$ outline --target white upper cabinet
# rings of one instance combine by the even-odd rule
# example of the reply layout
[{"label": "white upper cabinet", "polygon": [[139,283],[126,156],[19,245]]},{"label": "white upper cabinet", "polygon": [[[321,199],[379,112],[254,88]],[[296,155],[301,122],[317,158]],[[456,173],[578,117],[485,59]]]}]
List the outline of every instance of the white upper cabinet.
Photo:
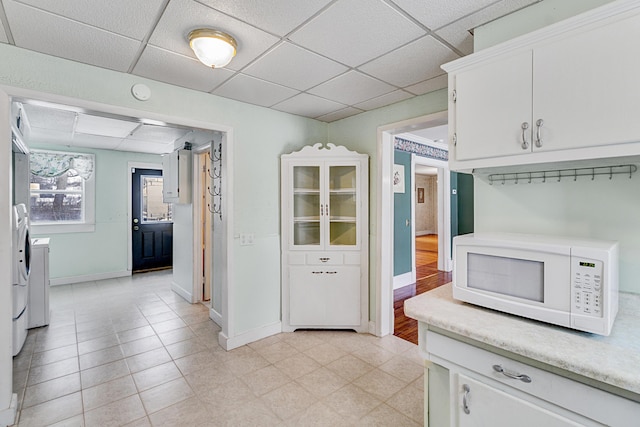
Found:
[{"label": "white upper cabinet", "polygon": [[640,117],[640,44],[633,42],[640,39],[640,3],[625,0],[616,2],[442,66],[449,74],[450,167],[454,170],[465,170],[567,161],[578,161],[640,155],[640,121],[633,118]]}]

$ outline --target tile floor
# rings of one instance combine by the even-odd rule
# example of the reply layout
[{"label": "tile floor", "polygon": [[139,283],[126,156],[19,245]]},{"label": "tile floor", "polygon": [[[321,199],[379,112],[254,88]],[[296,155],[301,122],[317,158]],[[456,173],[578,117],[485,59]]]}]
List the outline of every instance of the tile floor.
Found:
[{"label": "tile floor", "polygon": [[197,426],[418,426],[423,424],[423,366],[415,345],[394,336],[379,339],[371,335],[340,331],[302,331],[281,334],[226,352],[217,343],[218,327],[208,318],[208,309],[202,304],[189,304],[170,290],[171,272],[156,272],[118,279],[51,287],[51,324],[47,327],[31,330],[24,348],[14,360],[14,389],[20,400],[19,426]]}]

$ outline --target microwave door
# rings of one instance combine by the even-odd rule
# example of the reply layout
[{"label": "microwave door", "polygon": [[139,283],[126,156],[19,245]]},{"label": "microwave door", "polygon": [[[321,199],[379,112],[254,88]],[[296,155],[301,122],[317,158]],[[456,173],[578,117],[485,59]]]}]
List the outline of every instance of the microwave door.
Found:
[{"label": "microwave door", "polygon": [[467,260],[467,288],[480,289],[496,294],[544,303],[544,262],[474,253],[469,253]]}]

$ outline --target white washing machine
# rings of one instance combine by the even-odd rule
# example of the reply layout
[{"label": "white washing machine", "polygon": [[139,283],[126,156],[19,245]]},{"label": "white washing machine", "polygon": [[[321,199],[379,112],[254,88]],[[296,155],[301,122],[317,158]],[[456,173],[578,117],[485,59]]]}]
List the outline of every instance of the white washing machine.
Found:
[{"label": "white washing machine", "polygon": [[13,259],[12,273],[13,281],[13,334],[12,347],[14,356],[18,354],[24,344],[27,335],[28,323],[28,313],[27,313],[29,289],[30,253],[30,243],[28,223],[29,221],[27,210],[25,204],[19,204],[13,207],[13,219],[12,223],[13,239],[12,245]]}]

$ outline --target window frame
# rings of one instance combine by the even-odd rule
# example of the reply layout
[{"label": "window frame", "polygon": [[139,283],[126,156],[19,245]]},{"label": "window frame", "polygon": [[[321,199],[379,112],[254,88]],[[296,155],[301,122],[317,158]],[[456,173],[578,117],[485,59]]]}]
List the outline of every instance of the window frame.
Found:
[{"label": "window frame", "polygon": [[[82,192],[82,196],[84,219],[83,221],[47,222],[30,222],[30,227],[33,234],[57,234],[64,233],[95,232],[95,194],[96,164],[95,154],[68,151],[60,151],[44,149],[32,149],[31,152],[72,155],[79,155],[91,157],[94,165],[94,170],[89,179],[83,179]],[[31,208],[32,192],[31,188],[29,192],[30,201],[29,203]],[[31,183],[31,178],[33,174],[29,170],[29,183]]]}]

